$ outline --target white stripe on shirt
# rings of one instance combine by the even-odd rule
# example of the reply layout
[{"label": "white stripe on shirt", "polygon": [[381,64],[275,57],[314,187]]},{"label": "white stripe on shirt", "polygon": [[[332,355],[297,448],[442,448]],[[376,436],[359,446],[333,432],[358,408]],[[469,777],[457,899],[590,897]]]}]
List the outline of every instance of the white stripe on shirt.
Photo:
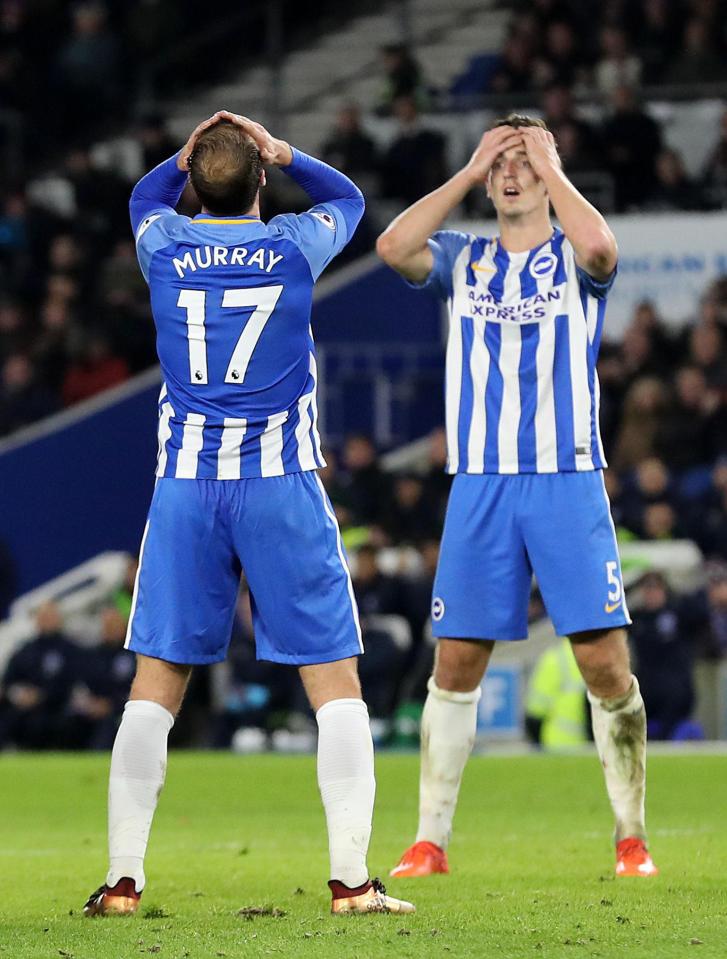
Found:
[{"label": "white stripe on shirt", "polygon": [[220,446],[218,453],[217,478],[221,480],[226,479],[240,479],[241,473],[241,446],[246,432],[247,422],[246,418],[237,418],[225,417]]},{"label": "white stripe on shirt", "polygon": [[534,420],[536,448],[536,469],[538,473],[557,472],[557,445],[553,379],[553,371],[555,340],[555,324],[553,320],[540,324],[540,336],[536,354],[537,384],[537,406]]},{"label": "white stripe on shirt", "polygon": [[283,425],[289,416],[287,410],[268,417],[266,428],[260,439],[261,449],[261,477],[284,475],[284,467],[282,458],[283,444]]},{"label": "white stripe on shirt", "polygon": [[176,470],[175,474],[176,478],[196,478],[198,455],[202,449],[204,440],[203,431],[205,415],[190,412],[185,419],[183,431],[182,446],[178,454]]},{"label": "white stripe on shirt", "polygon": [[499,473],[517,473],[519,469],[518,446],[518,433],[521,412],[519,367],[522,347],[522,338],[519,326],[502,323],[501,328],[501,343],[499,366],[503,380],[503,392],[498,434]]},{"label": "white stripe on shirt", "polygon": [[485,398],[490,361],[490,355],[484,341],[485,319],[476,315],[473,319],[473,341],[469,359],[472,382],[472,408],[468,444],[468,472],[484,472],[484,456],[486,437],[486,421]]}]

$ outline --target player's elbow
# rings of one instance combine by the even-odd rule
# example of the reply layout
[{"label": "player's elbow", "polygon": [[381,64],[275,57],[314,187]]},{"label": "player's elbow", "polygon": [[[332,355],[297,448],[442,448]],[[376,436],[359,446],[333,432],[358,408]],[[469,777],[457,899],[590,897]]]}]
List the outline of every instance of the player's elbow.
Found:
[{"label": "player's elbow", "polygon": [[590,274],[607,276],[612,273],[616,266],[618,255],[617,245],[613,234],[609,231],[597,231],[586,243],[582,255],[585,264]]},{"label": "player's elbow", "polygon": [[386,263],[394,269],[403,262],[404,256],[400,245],[397,241],[393,231],[387,230],[379,236],[376,242],[376,251],[378,256]]}]

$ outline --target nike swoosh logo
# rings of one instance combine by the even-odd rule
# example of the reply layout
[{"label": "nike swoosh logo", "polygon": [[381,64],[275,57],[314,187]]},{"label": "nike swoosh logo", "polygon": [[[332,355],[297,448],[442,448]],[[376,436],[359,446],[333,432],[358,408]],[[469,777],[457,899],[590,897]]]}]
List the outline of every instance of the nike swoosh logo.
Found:
[{"label": "nike swoosh logo", "polygon": [[604,607],[605,612],[609,614],[613,612],[621,606],[621,600],[611,604],[607,603]]},{"label": "nike swoosh logo", "polygon": [[484,267],[479,265],[479,263],[475,263],[477,264],[472,264],[473,271],[480,272],[495,273],[497,268],[491,267],[486,266]]}]

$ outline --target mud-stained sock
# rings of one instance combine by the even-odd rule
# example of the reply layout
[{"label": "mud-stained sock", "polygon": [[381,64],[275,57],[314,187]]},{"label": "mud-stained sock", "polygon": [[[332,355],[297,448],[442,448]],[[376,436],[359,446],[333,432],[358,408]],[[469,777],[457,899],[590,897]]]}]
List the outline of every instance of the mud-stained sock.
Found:
[{"label": "mud-stained sock", "polygon": [[422,714],[419,822],[416,841],[428,841],[446,850],[450,839],[453,819],[465,764],[470,755],[475,740],[477,717],[477,707],[481,694],[481,687],[468,692],[453,692],[440,689],[431,676],[428,683],[428,694]]},{"label": "mud-stained sock", "polygon": [[636,677],[632,677],[632,684],[627,693],[615,699],[601,699],[588,692],[592,715],[594,737],[597,749],[604,771],[607,791],[615,818],[615,842],[631,836],[646,839],[645,808],[646,713]]}]

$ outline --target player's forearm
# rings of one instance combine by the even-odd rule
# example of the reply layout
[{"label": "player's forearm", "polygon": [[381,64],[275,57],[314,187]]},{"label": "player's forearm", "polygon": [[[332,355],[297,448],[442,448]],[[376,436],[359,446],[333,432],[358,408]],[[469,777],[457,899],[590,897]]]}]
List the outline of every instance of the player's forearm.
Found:
[{"label": "player's forearm", "polygon": [[395,269],[405,267],[408,259],[426,249],[428,239],[439,229],[446,218],[462,201],[474,184],[472,174],[465,168],[457,173],[441,187],[416,202],[393,220],[377,241],[377,252],[382,259]]},{"label": "player's forearm", "polygon": [[152,213],[166,208],[168,212],[173,212],[187,182],[188,173],[177,166],[178,153],[174,156],[160,164],[138,181],[132,192],[129,206],[132,226],[135,236],[141,222]]},{"label": "player's forearm", "polygon": [[578,191],[561,170],[554,170],[545,180],[552,206],[566,236],[573,246],[578,263],[590,274],[598,278],[606,278],[615,270],[617,259],[617,247],[615,239],[604,218]]},{"label": "player's forearm", "polygon": [[362,218],[365,207],[365,200],[359,188],[344,174],[325,163],[292,147],[292,163],[279,167],[303,189],[315,204],[326,203],[336,203],[346,222],[349,238]]}]

